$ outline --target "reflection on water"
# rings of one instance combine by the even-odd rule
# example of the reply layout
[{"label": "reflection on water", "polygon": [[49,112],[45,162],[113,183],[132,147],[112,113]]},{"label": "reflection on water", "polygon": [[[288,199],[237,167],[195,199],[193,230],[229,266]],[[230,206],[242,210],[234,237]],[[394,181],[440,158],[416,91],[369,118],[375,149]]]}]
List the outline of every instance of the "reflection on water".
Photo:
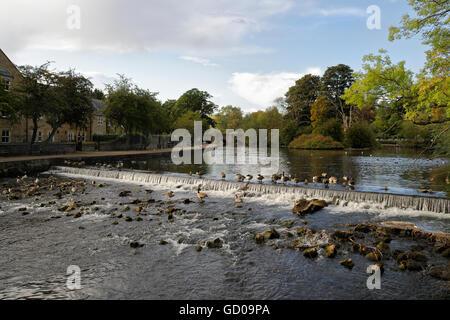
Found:
[{"label": "reflection on water", "polygon": [[[347,176],[355,177],[356,183],[356,190],[372,192],[385,192],[401,194],[420,195],[418,189],[432,189],[434,193],[427,196],[450,197],[450,185],[446,184],[445,178],[450,175],[450,161],[446,159],[430,159],[424,156],[418,157],[416,150],[390,148],[370,151],[317,151],[280,149],[279,173],[291,174],[303,180],[325,172],[330,176],[342,177]],[[206,178],[218,178],[221,172],[227,173],[227,180],[233,179],[236,173],[256,175],[260,173],[266,176],[265,183],[270,183],[270,175],[273,174],[268,166],[243,164],[205,165],[173,165],[169,155],[125,161],[125,167],[135,169],[178,174],[188,174],[192,172],[203,171]],[[249,150],[248,157],[257,157],[257,150]],[[342,189],[341,185],[330,186],[331,189]],[[312,187],[323,187],[320,185],[308,184]]]}]

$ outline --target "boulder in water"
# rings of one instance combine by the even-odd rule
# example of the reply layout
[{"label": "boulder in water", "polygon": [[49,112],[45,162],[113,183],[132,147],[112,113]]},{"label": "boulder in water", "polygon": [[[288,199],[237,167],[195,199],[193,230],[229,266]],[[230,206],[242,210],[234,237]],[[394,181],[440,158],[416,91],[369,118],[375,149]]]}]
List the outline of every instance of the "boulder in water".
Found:
[{"label": "boulder in water", "polygon": [[371,261],[375,261],[376,262],[381,260],[381,256],[378,254],[374,252],[371,252],[366,255],[365,254],[365,258]]},{"label": "boulder in water", "polygon": [[260,244],[263,243],[265,239],[263,235],[259,234],[256,234],[254,238],[255,238],[256,243]]},{"label": "boulder in water", "polygon": [[144,244],[142,244],[137,241],[131,241],[130,243],[130,247],[133,248],[139,248],[144,246]]},{"label": "boulder in water", "polygon": [[335,230],[331,235],[332,238],[342,240],[348,240],[354,235],[353,231],[347,231]]},{"label": "boulder in water", "polygon": [[409,252],[408,254],[408,258],[413,260],[415,261],[422,262],[426,262],[427,260],[427,258],[423,253],[415,251],[416,252]]},{"label": "boulder in water", "polygon": [[406,268],[411,271],[418,271],[422,270],[422,266],[418,263],[415,261],[411,259],[408,259],[406,262]]},{"label": "boulder in water", "polygon": [[305,257],[308,258],[313,258],[317,257],[318,253],[316,248],[309,248],[307,249],[306,249],[302,252]]},{"label": "boulder in water", "polygon": [[119,193],[119,197],[129,197],[127,196],[131,195],[131,191],[122,191]]},{"label": "boulder in water", "polygon": [[300,228],[297,228],[296,231],[297,235],[300,236],[305,236],[313,233],[313,232],[310,228],[304,227]]},{"label": "boulder in water", "polygon": [[273,228],[271,230],[264,232],[263,236],[264,236],[265,239],[276,239],[280,238],[280,236],[278,232]]},{"label": "boulder in water", "polygon": [[297,214],[299,216],[303,216],[305,215],[314,213],[322,209],[327,206],[327,202],[323,200],[314,199],[312,200],[301,199],[297,201],[296,202],[293,209],[293,213]]},{"label": "boulder in water", "polygon": [[329,245],[325,247],[324,251],[324,255],[327,257],[331,258],[335,257],[337,253],[336,246],[337,245]]},{"label": "boulder in water", "polygon": [[218,249],[222,248],[223,244],[223,242],[220,238],[216,238],[216,239],[212,241],[208,241],[207,243],[207,247],[210,248],[214,248]]},{"label": "boulder in water", "polygon": [[354,263],[353,263],[352,259],[348,258],[350,259],[341,260],[340,263],[340,264],[349,269],[352,269],[354,267]]},{"label": "boulder in water", "polygon": [[438,267],[435,266],[431,267],[430,271],[430,275],[435,278],[440,279],[445,281],[449,281],[450,279],[450,263],[448,264],[447,264],[446,268]]}]

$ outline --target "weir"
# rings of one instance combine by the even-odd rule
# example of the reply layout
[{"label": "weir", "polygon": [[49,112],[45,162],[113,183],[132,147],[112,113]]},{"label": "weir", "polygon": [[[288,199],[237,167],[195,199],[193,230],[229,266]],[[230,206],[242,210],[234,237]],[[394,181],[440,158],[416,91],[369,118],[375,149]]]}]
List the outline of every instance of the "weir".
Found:
[{"label": "weir", "polygon": [[[365,202],[384,205],[382,206],[386,208],[397,208],[439,213],[450,213],[450,199],[433,197],[402,195],[382,193],[351,191],[307,188],[303,187],[279,185],[272,185],[253,183],[249,183],[247,191],[264,194],[293,194],[301,198],[313,198],[354,202],[360,203]],[[86,168],[62,167],[52,167],[59,172],[74,175],[121,180],[140,183],[146,183],[166,185],[195,185],[202,184],[202,190],[227,191],[235,191],[242,187],[243,183],[238,182],[210,179],[201,179],[190,177],[184,177],[152,173],[140,171],[114,170],[105,170]]]}]

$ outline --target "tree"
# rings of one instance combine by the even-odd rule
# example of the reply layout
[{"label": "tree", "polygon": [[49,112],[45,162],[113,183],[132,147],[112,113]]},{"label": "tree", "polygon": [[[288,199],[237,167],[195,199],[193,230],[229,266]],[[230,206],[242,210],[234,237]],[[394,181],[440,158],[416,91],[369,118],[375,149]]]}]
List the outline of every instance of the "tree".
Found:
[{"label": "tree", "polygon": [[89,79],[80,74],[78,74],[73,70],[59,73],[54,84],[51,88],[52,95],[57,105],[50,109],[44,111],[46,122],[53,128],[48,138],[45,142],[47,143],[51,141],[59,128],[66,123],[74,126],[78,128],[86,128],[94,110],[91,101],[92,84]]},{"label": "tree", "polygon": [[253,129],[257,130],[260,129],[280,129],[283,119],[283,117],[279,111],[277,107],[269,107],[264,111],[260,110],[249,114],[246,114],[243,119],[242,126],[244,130]]},{"label": "tree", "polygon": [[[409,4],[415,12],[417,16],[413,17],[407,14],[403,16],[400,27],[391,27],[389,38],[392,41],[403,38],[410,38],[417,35],[421,36],[424,44],[429,46],[430,50],[426,51],[427,61],[423,70],[418,76],[418,82],[412,87],[417,95],[417,99],[415,103],[408,106],[407,117],[412,120],[420,114],[426,114],[429,120],[421,123],[446,122],[450,121],[449,91],[450,55],[450,31],[448,27],[450,20],[450,1],[446,0],[409,0]],[[436,109],[443,109],[440,113],[443,116],[438,120],[432,120]]]},{"label": "tree", "polygon": [[210,100],[212,97],[208,92],[199,90],[195,88],[184,93],[177,101],[175,105],[175,118],[177,118],[188,111],[192,111],[197,112],[201,115],[202,119],[205,119],[208,125],[214,126],[215,122],[211,117],[218,107],[212,102]]},{"label": "tree", "polygon": [[215,116],[216,126],[220,131],[224,132],[228,129],[238,129],[242,127],[243,113],[240,108],[231,106],[226,106],[221,108],[219,112]]},{"label": "tree", "polygon": [[177,100],[173,99],[170,99],[165,101],[162,105],[162,107],[163,111],[166,116],[166,124],[169,130],[172,130],[174,127],[174,123],[176,120],[177,113],[175,107]]},{"label": "tree", "polygon": [[144,89],[139,88],[123,75],[119,75],[119,79],[114,81],[114,83],[106,86],[106,93],[105,101],[107,105],[105,112],[106,117],[113,123],[117,125],[123,129],[129,138],[128,142],[131,143],[131,135],[134,133],[141,133],[148,134],[157,131],[161,129],[161,124],[164,120],[160,118],[162,108],[160,103],[156,98],[157,94]]},{"label": "tree", "polygon": [[92,92],[91,96],[92,96],[93,99],[103,100],[104,96],[104,92],[102,90],[95,88]]},{"label": "tree", "polygon": [[49,70],[49,62],[38,67],[24,66],[19,67],[22,77],[17,85],[11,91],[14,96],[14,108],[23,116],[32,120],[33,124],[33,128],[31,140],[31,144],[35,144],[38,127],[38,121],[47,113],[58,108],[59,101],[55,97],[55,92],[54,87],[57,81],[57,74]]},{"label": "tree", "polygon": [[370,106],[379,107],[383,107],[387,105],[400,105],[406,110],[415,103],[415,99],[413,91],[411,90],[414,83],[413,78],[413,71],[406,69],[404,60],[394,65],[384,50],[380,50],[380,55],[368,54],[363,59],[363,71],[356,74],[356,80],[342,97],[348,104],[355,105],[360,109]]},{"label": "tree", "polygon": [[0,80],[0,118],[6,118],[13,122],[17,121],[17,113],[14,108],[13,106],[12,95],[6,89],[6,81],[4,81],[1,77]]},{"label": "tree", "polygon": [[187,111],[187,112],[177,119],[175,123],[175,127],[178,129],[186,129],[190,132],[193,137],[194,133],[194,127],[195,121],[201,121],[202,123],[203,130],[205,130],[208,126],[209,125],[206,119],[202,118],[201,114],[197,111]]},{"label": "tree", "polygon": [[314,128],[318,126],[319,126],[330,118],[331,113],[332,109],[332,105],[331,104],[325,96],[319,96],[313,104],[311,108],[311,123]]},{"label": "tree", "polygon": [[349,66],[340,63],[339,65],[327,68],[323,76],[321,82],[321,95],[325,96],[330,104],[332,105],[335,112],[342,120],[344,126],[344,130],[346,130],[351,126],[353,119],[353,114],[354,106],[351,104],[347,104],[342,97],[345,92],[352,84],[354,82],[353,71]]},{"label": "tree", "polygon": [[320,78],[321,77],[309,74],[296,81],[296,84],[290,88],[286,94],[286,107],[287,117],[296,121],[298,125],[310,125],[311,107],[314,102],[318,96],[320,89]]}]

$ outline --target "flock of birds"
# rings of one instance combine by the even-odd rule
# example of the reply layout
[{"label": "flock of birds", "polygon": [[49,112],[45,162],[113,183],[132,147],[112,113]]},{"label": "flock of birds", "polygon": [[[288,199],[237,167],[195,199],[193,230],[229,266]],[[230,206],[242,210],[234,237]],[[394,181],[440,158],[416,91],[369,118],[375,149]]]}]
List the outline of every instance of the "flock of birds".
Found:
[{"label": "flock of birds", "polygon": [[[349,189],[354,189],[355,185],[355,179],[348,176],[344,176],[340,179],[338,177],[332,176],[328,177],[328,173],[323,173],[319,176],[312,177],[312,182],[317,184],[322,183],[325,188],[329,188],[329,185],[338,185],[340,180],[342,187],[349,187]],[[302,183],[307,186],[310,182],[308,178],[302,180],[293,175],[286,175],[284,171],[282,174],[275,174],[270,177],[271,181],[276,184],[280,182],[283,184],[290,182],[296,185]],[[234,176],[240,183],[245,181],[250,182],[255,179],[261,184],[266,178],[260,174],[255,177],[249,174],[245,176],[239,173]],[[190,172],[189,175],[192,176],[194,175],[200,178],[205,174],[199,171],[195,173]],[[219,176],[224,181],[226,177],[226,173],[221,172]],[[387,190],[387,187],[384,189]]]}]

